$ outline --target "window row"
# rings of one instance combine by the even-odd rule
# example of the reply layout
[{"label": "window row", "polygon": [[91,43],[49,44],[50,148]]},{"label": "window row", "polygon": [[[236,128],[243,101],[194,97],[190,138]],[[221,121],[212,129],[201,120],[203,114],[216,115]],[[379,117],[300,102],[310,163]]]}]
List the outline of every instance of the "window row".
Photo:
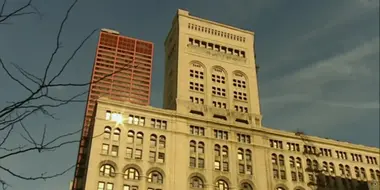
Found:
[{"label": "window row", "polygon": [[[142,116],[134,115],[131,114],[128,116],[127,123],[133,125],[145,126],[146,122],[146,118]],[[112,112],[108,110],[106,112],[106,120],[109,120],[121,123],[125,120],[124,119],[121,113],[113,112]],[[167,127],[167,121],[158,119],[151,118],[151,127],[161,129],[166,129]]]},{"label": "window row", "polygon": [[[308,145],[304,145],[303,148],[303,152],[306,154],[311,154],[319,156],[329,157],[333,157],[332,150],[327,148],[319,148],[319,151],[316,150],[318,149],[314,146]],[[283,146],[283,141],[279,140],[271,139],[269,139],[269,144],[271,148],[281,149],[285,148]],[[293,151],[300,152],[300,144],[296,143],[287,142],[287,148],[289,151]],[[336,158],[341,159],[348,160],[347,152],[335,150],[336,156]],[[353,161],[360,162],[364,162],[362,155],[353,153],[351,153],[351,160]],[[371,164],[378,165],[376,157],[366,156],[366,160],[368,164]]]},{"label": "window row", "polygon": [[209,43],[211,42],[201,41],[197,39],[189,38],[189,45],[192,45],[200,47],[209,49],[227,54],[233,55],[245,58],[245,51],[240,50],[236,49],[235,49],[221,45],[217,44]]},{"label": "window row", "polygon": [[218,96],[226,97],[226,90],[223,88],[212,86],[212,94]]},{"label": "window row", "polygon": [[243,92],[233,91],[234,95],[234,99],[246,101],[249,100],[247,98],[247,94]]},{"label": "window row", "polygon": [[224,102],[216,101],[214,101],[212,102],[214,107],[218,108],[227,109],[227,104]]},{"label": "window row", "polygon": [[246,84],[245,80],[233,79],[233,86],[239,88],[244,88],[245,89],[246,88]]},{"label": "window row", "polygon": [[225,84],[226,80],[225,76],[217,74],[212,74],[211,81],[212,79],[212,82],[218,83]]},{"label": "window row", "polygon": [[[203,127],[192,125],[190,125],[189,128],[190,134],[201,136],[205,136],[205,131],[207,130]],[[250,144],[251,142],[251,136],[246,134],[238,133],[236,133],[236,137],[238,142]],[[214,129],[214,137],[218,139],[228,140],[228,131],[226,131]]]},{"label": "window row", "polygon": [[214,129],[214,137],[218,139],[227,140],[228,140],[228,131],[226,131]]},{"label": "window row", "polygon": [[191,78],[195,78],[204,79],[204,73],[202,71],[198,71],[196,70],[190,69],[190,76]]},{"label": "window row", "polygon": [[190,91],[191,90],[197,91],[201,92],[204,92],[204,85],[200,83],[190,81],[189,84]]},{"label": "window row", "polygon": [[243,42],[247,41],[246,40],[246,38],[238,35],[233,34],[223,31],[211,28],[201,26],[196,24],[190,23],[188,23],[188,29],[195,30],[202,32],[208,33],[209,34],[216,35],[222,37],[228,38],[229,39],[238,41]]},{"label": "window row", "polygon": [[235,111],[246,113],[248,113],[248,107],[239,105],[234,105]]},{"label": "window row", "polygon": [[195,96],[190,96],[190,100],[191,102],[196,104],[200,104],[204,105],[204,99],[203,98],[193,97]]},{"label": "window row", "polygon": [[[125,180],[141,180],[143,176],[141,174],[141,170],[135,167],[127,167],[121,174]],[[102,164],[99,170],[99,175],[105,177],[115,177],[119,174],[115,170],[114,164]],[[163,176],[158,170],[151,170],[146,176],[148,182],[152,183],[163,184],[164,181]]]}]

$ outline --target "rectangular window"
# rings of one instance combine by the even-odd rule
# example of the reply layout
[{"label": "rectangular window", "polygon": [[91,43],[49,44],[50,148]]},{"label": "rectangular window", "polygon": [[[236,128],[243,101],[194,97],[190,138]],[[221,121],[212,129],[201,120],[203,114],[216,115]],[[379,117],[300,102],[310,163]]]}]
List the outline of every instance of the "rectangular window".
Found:
[{"label": "rectangular window", "polygon": [[215,128],[214,133],[214,137],[218,139],[228,140],[228,132],[226,131],[220,130],[216,130]]},{"label": "rectangular window", "polygon": [[142,159],[142,150],[140,149],[136,149],[135,152],[135,159]]},{"label": "rectangular window", "polygon": [[106,118],[105,116],[106,120],[110,120],[111,118],[111,111],[107,110],[106,113]]},{"label": "rectangular window", "polygon": [[149,161],[151,162],[155,162],[156,158],[156,152],[154,151],[150,151],[149,156]]},{"label": "rectangular window", "polygon": [[139,124],[141,126],[145,126],[145,117],[140,117]]},{"label": "rectangular window", "polygon": [[105,190],[105,183],[103,182],[98,182],[98,190]]},{"label": "rectangular window", "polygon": [[279,179],[279,173],[277,169],[273,169],[273,178],[275,179]]},{"label": "rectangular window", "polygon": [[244,171],[245,167],[244,164],[239,164],[239,172],[240,174],[244,174],[246,172]]},{"label": "rectangular window", "polygon": [[292,181],[297,181],[297,176],[296,172],[292,171],[291,174]]},{"label": "rectangular window", "polygon": [[107,183],[107,187],[106,190],[113,190],[113,183]]},{"label": "rectangular window", "polygon": [[223,162],[223,171],[229,171],[229,166],[228,162]]},{"label": "rectangular window", "polygon": [[198,167],[200,168],[204,168],[205,167],[204,164],[204,159],[203,158],[199,158],[198,161]]},{"label": "rectangular window", "polygon": [[201,136],[205,136],[205,131],[203,127],[201,127],[200,130],[200,134]]},{"label": "rectangular window", "polygon": [[112,145],[111,154],[113,156],[118,156],[118,146],[114,145]]},{"label": "rectangular window", "polygon": [[112,113],[111,116],[111,121],[119,122],[122,121],[122,117],[121,113]]},{"label": "rectangular window", "polygon": [[167,121],[162,121],[161,129],[165,129],[166,131],[167,127]]},{"label": "rectangular window", "polygon": [[246,173],[250,175],[252,174],[252,166],[251,165],[247,165],[247,169]]},{"label": "rectangular window", "polygon": [[220,166],[220,161],[215,161],[214,164],[214,169],[216,170],[220,170],[221,169]]},{"label": "rectangular window", "polygon": [[300,182],[304,182],[303,172],[302,174],[302,172],[298,172],[298,177]]},{"label": "rectangular window", "polygon": [[133,149],[128,147],[126,149],[126,158],[132,158],[133,153]]},{"label": "rectangular window", "polygon": [[280,173],[280,175],[281,179],[286,180],[286,175],[285,170],[281,170]]},{"label": "rectangular window", "polygon": [[123,190],[138,190],[138,186],[136,186],[124,185],[123,188]]},{"label": "rectangular window", "polygon": [[104,143],[103,142],[102,149],[101,153],[103,154],[106,154],[107,156],[109,149],[109,145]]},{"label": "rectangular window", "polygon": [[160,163],[164,163],[165,157],[165,153],[163,153],[159,152],[158,155],[158,162]]},{"label": "rectangular window", "polygon": [[196,158],[194,157],[190,157],[190,167],[196,167]]}]

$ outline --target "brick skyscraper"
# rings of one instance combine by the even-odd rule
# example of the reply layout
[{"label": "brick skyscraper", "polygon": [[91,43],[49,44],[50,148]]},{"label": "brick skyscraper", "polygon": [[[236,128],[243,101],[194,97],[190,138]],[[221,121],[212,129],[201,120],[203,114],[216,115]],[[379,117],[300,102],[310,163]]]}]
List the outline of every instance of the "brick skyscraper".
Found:
[{"label": "brick skyscraper", "polygon": [[90,125],[94,110],[97,98],[101,96],[106,96],[115,100],[127,101],[142,105],[150,105],[150,96],[152,69],[152,64],[154,47],[153,43],[120,35],[119,32],[107,29],[102,29],[100,33],[91,80],[86,108],[81,140],[78,153],[77,162],[73,184],[73,190],[81,190],[85,181],[87,160],[88,160],[88,145],[89,141],[88,137],[91,132]]}]

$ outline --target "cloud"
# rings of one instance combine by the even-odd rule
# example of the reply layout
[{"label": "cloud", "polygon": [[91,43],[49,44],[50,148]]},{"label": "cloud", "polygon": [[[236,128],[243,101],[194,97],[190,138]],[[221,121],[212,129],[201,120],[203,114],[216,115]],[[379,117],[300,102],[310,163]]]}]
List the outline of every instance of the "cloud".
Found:
[{"label": "cloud", "polygon": [[348,23],[352,23],[364,17],[369,14],[373,13],[374,11],[378,11],[379,5],[379,1],[365,0],[361,0],[357,1],[348,1],[343,4],[335,9],[330,11],[334,13],[332,16],[328,16],[325,21],[325,25],[317,27],[313,29],[308,33],[298,38],[297,42],[303,42],[322,35],[323,34],[327,33],[333,29]]},{"label": "cloud", "polygon": [[380,105],[378,101],[362,102],[341,102],[323,101],[317,101],[320,103],[328,105],[334,107],[334,106],[337,107],[349,108],[358,109],[380,109]]},{"label": "cloud", "polygon": [[366,41],[359,45],[348,48],[345,52],[328,57],[321,60],[317,60],[301,69],[293,71],[282,77],[268,82],[261,85],[261,100],[264,116],[265,114],[264,122],[268,120],[269,127],[279,128],[287,130],[294,130],[299,129],[304,130],[312,134],[320,136],[335,130],[341,129],[353,122],[357,121],[361,118],[379,111],[379,101],[378,96],[379,84],[378,79],[379,75],[378,71],[379,51],[379,37],[375,37],[370,40]]},{"label": "cloud", "polygon": [[376,37],[371,40],[364,43],[345,52],[323,60],[317,61],[304,68],[295,71],[279,79],[270,81],[264,85],[275,86],[276,89],[281,89],[284,91],[292,91],[308,93],[311,89],[315,93],[315,89],[324,84],[336,80],[345,80],[356,79],[360,77],[371,78],[378,77],[378,70],[374,70],[371,64],[376,64],[377,60],[367,60],[368,57],[379,55],[379,37]]},{"label": "cloud", "polygon": [[[307,68],[303,69],[296,73],[292,77],[304,79],[313,79],[317,77],[339,77],[341,76],[348,77],[352,75],[368,76],[376,74],[376,71],[372,71],[368,68],[363,60],[367,57],[379,53],[379,37],[375,37],[375,38],[349,51],[324,60],[318,62]],[[330,78],[320,78],[326,80]]]}]

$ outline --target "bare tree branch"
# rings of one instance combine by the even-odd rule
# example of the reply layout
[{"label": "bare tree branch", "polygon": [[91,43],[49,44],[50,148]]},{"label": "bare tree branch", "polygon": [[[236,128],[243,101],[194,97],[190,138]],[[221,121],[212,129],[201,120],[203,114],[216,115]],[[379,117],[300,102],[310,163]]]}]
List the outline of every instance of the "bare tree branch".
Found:
[{"label": "bare tree branch", "polygon": [[32,5],[32,1],[34,0],[28,0],[28,2],[24,5],[13,11],[7,14],[4,14],[5,9],[7,2],[7,0],[4,0],[0,11],[0,23],[2,23],[9,19],[13,17],[22,16],[24,16],[32,14],[37,14],[40,12],[38,11],[33,11],[23,12],[30,7],[35,10],[38,10],[33,7]]},{"label": "bare tree branch", "polygon": [[2,67],[7,74],[10,78],[18,83],[22,86],[27,90],[32,93],[33,93],[33,91],[19,80],[13,76],[5,66],[5,65],[0,57],[0,63]]},{"label": "bare tree branch", "polygon": [[[72,96],[62,97],[51,94],[52,89],[60,87],[70,88],[85,87],[90,87],[116,74],[133,67],[137,68],[139,64],[133,65],[129,63],[111,73],[105,74],[98,79],[91,82],[75,82],[71,83],[63,81],[58,82],[58,80],[65,72],[70,64],[86,43],[94,34],[98,29],[93,30],[87,35],[83,39],[66,59],[61,61],[56,59],[57,55],[62,48],[61,36],[71,13],[79,0],[72,0],[72,2],[61,20],[54,42],[54,46],[52,52],[47,55],[47,62],[43,67],[43,72],[41,76],[35,75],[23,68],[18,64],[2,59],[0,54],[0,64],[6,75],[11,80],[18,84],[21,88],[26,90],[24,97],[16,101],[8,101],[6,106],[0,108],[0,160],[11,159],[15,156],[18,156],[34,152],[40,153],[56,151],[60,148],[71,144],[80,143],[80,139],[71,140],[82,131],[82,126],[78,126],[78,130],[58,135],[54,138],[48,135],[49,127],[44,124],[43,129],[39,135],[34,134],[35,129],[30,126],[26,125],[26,120],[32,116],[39,115],[47,116],[53,119],[57,119],[53,111],[63,106],[73,103],[82,103],[87,101],[82,96],[88,94],[88,90],[76,93]],[[32,5],[33,0],[27,0],[27,3],[12,11],[6,11],[7,5],[10,1],[3,0],[0,9],[0,25],[8,22],[14,17],[28,16],[32,14],[42,15],[35,6]],[[12,167],[0,165],[0,169],[12,177],[22,180],[45,180],[60,176],[71,170],[75,165],[63,171],[49,175],[42,173],[38,175],[27,176],[14,171]],[[21,141],[18,146],[9,142],[13,135],[20,135]],[[4,179],[0,177],[0,183],[4,190],[11,187]],[[58,66],[58,72],[52,72],[52,66]],[[96,138],[104,133],[90,137]],[[59,61],[63,64],[56,65]],[[6,63],[9,62],[11,66]]]},{"label": "bare tree branch", "polygon": [[[50,57],[50,58],[46,67],[44,76],[42,80],[43,82],[44,85],[49,71],[49,69],[53,61],[55,56],[59,49],[60,49],[61,45],[60,39],[63,28],[68,18],[71,11],[74,7],[77,4],[78,0],[74,0],[74,1],[71,5],[67,11],[63,20],[60,25],[56,39],[56,46],[53,52]],[[87,37],[86,39],[88,39]]]}]

